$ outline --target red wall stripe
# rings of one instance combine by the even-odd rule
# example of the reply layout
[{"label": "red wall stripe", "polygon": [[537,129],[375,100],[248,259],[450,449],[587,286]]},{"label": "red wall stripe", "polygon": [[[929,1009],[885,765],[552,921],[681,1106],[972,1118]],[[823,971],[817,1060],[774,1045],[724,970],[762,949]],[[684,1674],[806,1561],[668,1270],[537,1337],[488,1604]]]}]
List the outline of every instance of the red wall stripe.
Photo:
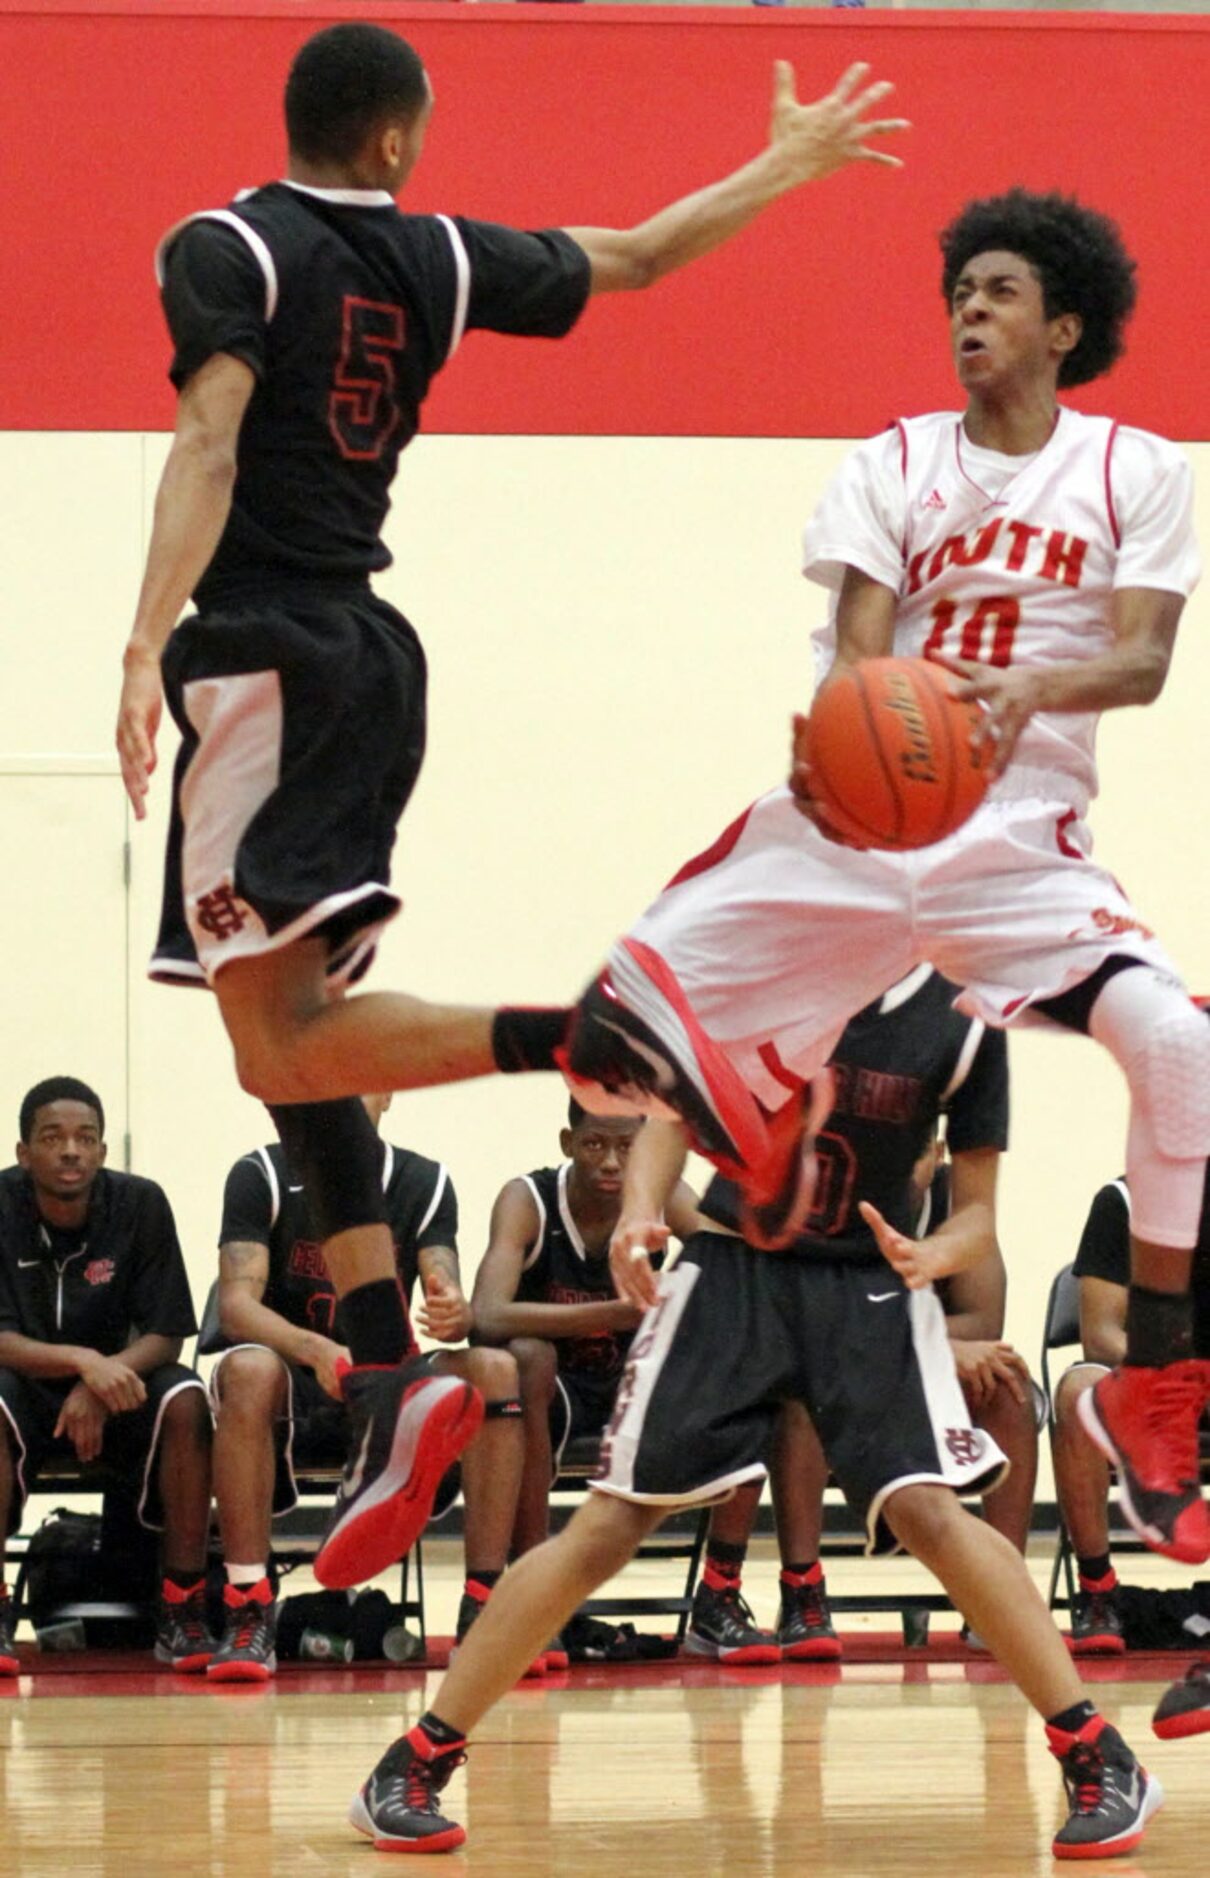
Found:
[{"label": "red wall stripe", "polygon": [[[555,345],[472,336],[430,400],[427,427],[451,432],[852,436],[874,431],[896,414],[955,402],[937,281],[936,232],[967,197],[1017,183],[1074,191],[1117,216],[1140,263],[1141,297],[1127,356],[1111,380],[1072,399],[1184,439],[1210,438],[1210,366],[1198,280],[1204,264],[1204,179],[1210,172],[1210,21],[1202,17],[1070,16],[455,5],[375,7],[416,43],[430,67],[439,103],[427,150],[404,205],[520,222],[625,225],[746,158],[763,142],[772,59],[792,58],[804,96],[819,92],[855,56],[897,81],[899,106],[915,121],[904,174],[852,170],[780,203],[728,248],[647,294],[600,301],[571,340]],[[10,170],[0,210],[6,332],[0,351],[0,429],[167,429],[173,410],[151,260],[158,234],[182,215],[281,172],[280,92],[289,59],[304,36],[343,12],[305,0],[244,4],[22,5],[0,0],[0,103]]]}]

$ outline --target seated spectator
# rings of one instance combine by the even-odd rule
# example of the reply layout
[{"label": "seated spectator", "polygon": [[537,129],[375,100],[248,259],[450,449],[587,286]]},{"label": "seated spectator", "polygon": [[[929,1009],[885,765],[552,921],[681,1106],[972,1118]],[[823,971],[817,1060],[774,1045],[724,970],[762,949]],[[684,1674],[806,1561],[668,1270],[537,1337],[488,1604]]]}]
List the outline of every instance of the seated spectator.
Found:
[{"label": "seated spectator", "polygon": [[[275,1672],[276,1607],[268,1574],[271,1519],[297,1504],[294,1460],[337,1464],[345,1458],[347,1431],[338,1373],[349,1357],[341,1336],[339,1308],[302,1187],[293,1177],[279,1143],[242,1156],[226,1178],[220,1239],[219,1322],[234,1347],[222,1354],[209,1379],[216,1416],[214,1483],[226,1569],[224,1636],[206,1673],[215,1681],[265,1681]],[[516,1366],[504,1351],[478,1350],[441,1351],[429,1359],[436,1372],[464,1377],[482,1391],[486,1406],[485,1424],[461,1457],[468,1597],[485,1596],[505,1567],[520,1480],[522,1449]],[[383,1143],[382,1181],[405,1305],[419,1279],[423,1295],[415,1316],[425,1335],[449,1345],[463,1341],[471,1324],[470,1307],[462,1291],[457,1250],[457,1201],[446,1167],[416,1153]],[[376,1129],[392,1098],[378,1095],[363,1099]]]},{"label": "seated spectator", "polygon": [[[1106,1371],[1124,1361],[1130,1262],[1130,1195],[1124,1178],[1103,1186],[1094,1197],[1079,1244],[1074,1269],[1079,1284],[1080,1328],[1083,1359],[1066,1370],[1054,1390],[1052,1438],[1057,1498],[1076,1555],[1078,1586],[1071,1621],[1072,1649],[1077,1654],[1121,1654],[1125,1648],[1117,1576],[1111,1561],[1108,1518],[1109,1466],[1085,1431],[1077,1408],[1081,1397]],[[1194,1352],[1202,1358],[1210,1358],[1210,1178],[1193,1267]],[[1192,1695],[1205,1718],[1198,1726],[1210,1729],[1210,1659],[1195,1668]]]},{"label": "seated spectator", "polygon": [[[205,1620],[205,1573],[210,1507],[210,1421],[201,1380],[179,1362],[184,1339],[197,1331],[188,1282],[170,1204],[161,1188],[148,1178],[106,1170],[103,1103],[85,1083],[62,1075],[36,1084],[21,1103],[16,1165],[0,1173],[0,1533],[14,1532],[43,1465],[54,1456],[74,1456],[86,1469],[97,1461],[129,1483],[141,1524],[162,1534],[162,1582],[157,1615],[156,1657],[179,1671],[202,1671],[215,1648]],[[10,1596],[0,1587],[0,1673],[17,1673]]]},{"label": "seated spectator", "polygon": [[[1037,1447],[1031,1385],[1021,1359],[1003,1342],[1004,1270],[995,1234],[995,1192],[1000,1154],[1007,1144],[1008,1072],[1005,1036],[952,1009],[956,987],[923,966],[849,1021],[833,1055],[836,1103],[817,1141],[820,1175],[816,1207],[793,1253],[822,1261],[868,1264],[873,1307],[901,1295],[881,1252],[884,1235],[922,1234],[915,1257],[928,1274],[940,1244],[960,1244],[965,1269],[945,1282],[960,1344],[951,1344],[972,1407],[1009,1429],[1027,1481],[1005,1504],[1000,1482],[986,1495],[987,1516],[1022,1549],[1028,1532]],[[780,1604],[775,1632],[761,1630],[741,1594],[742,1572],[760,1486],[748,1484],[712,1515],[707,1557],[687,1636],[688,1649],[739,1663],[840,1656],[819,1556],[827,1467],[810,1419],[800,1405],[783,1410],[769,1462],[781,1561]],[[951,1204],[938,1208],[932,1180],[940,1115],[948,1117]],[[716,1178],[700,1202],[702,1213],[728,1227],[736,1226],[733,1190]]]},{"label": "seated spectator", "polygon": [[[610,1419],[632,1337],[642,1313],[617,1297],[609,1266],[609,1243],[619,1216],[626,1159],[641,1122],[635,1118],[590,1116],[572,1099],[559,1141],[565,1162],[510,1179],[496,1198],[491,1217],[488,1246],[477,1273],[472,1300],[475,1334],[482,1342],[507,1346],[519,1369],[526,1456],[511,1549],[515,1557],[541,1543],[548,1535],[548,1494],[564,1449],[575,1438],[601,1435]],[[692,1190],[682,1181],[668,1209],[668,1226],[681,1239],[694,1229],[697,1207]]]}]

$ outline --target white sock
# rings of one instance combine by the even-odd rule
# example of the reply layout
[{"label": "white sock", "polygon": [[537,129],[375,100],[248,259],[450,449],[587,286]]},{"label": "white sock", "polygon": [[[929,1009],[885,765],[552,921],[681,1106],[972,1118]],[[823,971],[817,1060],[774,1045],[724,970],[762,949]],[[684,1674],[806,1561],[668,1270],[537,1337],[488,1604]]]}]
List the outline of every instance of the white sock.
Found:
[{"label": "white sock", "polygon": [[246,1564],[230,1562],[225,1566],[228,1582],[238,1589],[247,1590],[257,1584],[268,1575],[266,1563]]}]

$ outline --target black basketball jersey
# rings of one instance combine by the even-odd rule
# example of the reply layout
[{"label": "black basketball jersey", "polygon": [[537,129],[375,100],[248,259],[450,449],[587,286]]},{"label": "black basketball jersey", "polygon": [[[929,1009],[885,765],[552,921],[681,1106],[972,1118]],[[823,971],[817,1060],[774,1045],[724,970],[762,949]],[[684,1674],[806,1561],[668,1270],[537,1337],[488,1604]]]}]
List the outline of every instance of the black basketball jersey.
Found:
[{"label": "black basketball jersey", "polygon": [[[860,1199],[871,1202],[894,1229],[909,1235],[915,1232],[917,1199],[911,1184],[911,1172],[945,1113],[950,1151],[1006,1148],[1008,1129],[1008,1067],[1005,1035],[953,1010],[956,987],[924,965],[849,1021],[830,1061],[836,1083],[835,1106],[817,1139],[818,1185],[809,1224],[793,1249],[830,1258],[881,1259],[875,1239],[857,1209]],[[702,1211],[737,1231],[737,1194],[733,1185],[716,1176],[703,1198]]]},{"label": "black basketball jersey", "polygon": [[164,307],[175,349],[170,375],[178,388],[216,352],[231,354],[247,364],[258,379],[241,428],[233,506],[223,537],[196,593],[199,604],[282,575],[362,580],[391,561],[380,537],[399,454],[416,433],[429,384],[470,328],[558,338],[571,328],[589,297],[590,266],[585,252],[561,230],[527,233],[458,217],[403,215],[386,191],[318,190],[279,181],[238,196],[229,208],[202,212],[167,233],[156,256]]},{"label": "black basketball jersey", "polygon": [[[557,1168],[544,1168],[523,1176],[537,1208],[539,1223],[537,1234],[527,1253],[517,1293],[518,1301],[553,1304],[582,1304],[617,1299],[609,1265],[608,1246],[597,1255],[589,1251],[572,1215],[567,1189],[572,1167],[570,1161]],[[615,1331],[555,1340],[559,1370],[604,1383],[614,1383],[621,1375],[632,1338],[631,1332]]]},{"label": "black basketball jersey", "polygon": [[[270,1272],[263,1303],[294,1324],[344,1342],[334,1289],[322,1257],[322,1248],[302,1187],[290,1171],[280,1144],[272,1144],[245,1155],[231,1168],[225,1185],[220,1244],[243,1242],[264,1245],[269,1251]],[[443,1245],[456,1249],[458,1222],[456,1195],[446,1167],[423,1156],[383,1143],[382,1181],[388,1225],[394,1239],[397,1269],[406,1304],[418,1275],[418,1255],[426,1246]]]}]

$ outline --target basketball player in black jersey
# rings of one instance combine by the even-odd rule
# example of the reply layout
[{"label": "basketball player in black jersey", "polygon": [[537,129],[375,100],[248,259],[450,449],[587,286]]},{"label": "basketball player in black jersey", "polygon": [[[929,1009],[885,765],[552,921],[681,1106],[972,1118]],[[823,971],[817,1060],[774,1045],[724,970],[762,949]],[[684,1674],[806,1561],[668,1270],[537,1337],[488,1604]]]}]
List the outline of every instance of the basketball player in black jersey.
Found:
[{"label": "basketball player in black jersey", "polygon": [[[438,1007],[401,994],[335,996],[367,969],[380,928],[400,907],[388,881],[395,827],[420,770],[425,734],[425,660],[412,626],[371,592],[370,576],[390,561],[380,537],[398,456],[416,432],[428,386],[470,328],[557,338],[571,329],[592,293],[643,288],[723,243],[779,196],[852,160],[896,162],[866,142],[900,126],[872,115],[889,89],[856,65],[822,101],[801,107],[789,65],[777,65],[769,146],[740,170],[628,230],[583,228],[526,233],[458,217],[401,215],[393,203],[421,153],[433,97],[421,59],[393,32],[352,22],[320,31],[297,54],[286,85],[287,177],[178,224],[162,242],[158,262],[180,402],[124,671],[116,740],[134,813],[143,817],[164,695],[181,734],[154,975],[214,989],[244,1087],[270,1104],[291,1161],[306,1182],[356,1364],[344,1386],[353,1419],[350,1465],[315,1572],[329,1586],[362,1581],[405,1551],[425,1521],[437,1479],[475,1430],[480,1406],[465,1383],[400,1369],[407,1338],[378,1184],[377,1147],[357,1093],[428,1085],[492,1072],[552,1066],[565,1013]],[[190,595],[200,610],[172,631]]]},{"label": "basketball player in black jersey", "polygon": [[438,1791],[466,1752],[466,1732],[507,1689],[543,1635],[625,1564],[671,1506],[707,1502],[760,1477],[781,1401],[808,1406],[833,1475],[867,1522],[870,1551],[906,1549],[927,1566],[1046,1722],[1049,1746],[1061,1762],[1071,1812],[1052,1845],[1056,1857],[1107,1857],[1136,1847],[1163,1792],[1086,1698],[1064,1643],[1017,1550],[962,1506],[954,1489],[985,1490],[1004,1472],[1004,1457],[990,1437],[972,1425],[931,1281],[985,1256],[997,1153],[987,1141],[986,1167],[944,1225],[922,1242],[912,1238],[911,1173],[945,1087],[961,1066],[961,1050],[940,1057],[925,1025],[891,1070],[877,1040],[877,1009],[870,1009],[868,1051],[837,1078],[863,1160],[881,1139],[887,1113],[902,1121],[882,1191],[887,1211],[859,1202],[885,1263],[831,1255],[826,1227],[846,1228],[855,1164],[838,1133],[824,1148],[819,1235],[775,1255],[748,1247],[729,1225],[739,1196],[720,1188],[702,1202],[719,1224],[690,1238],[672,1271],[656,1277],[648,1257],[668,1240],[663,1206],[680,1177],[689,1140],[685,1125],[650,1117],[631,1148],[611,1260],[619,1293],[647,1309],[631,1350],[595,1489],[564,1530],[511,1568],[422,1720],[389,1750],[353,1802],[350,1822],[385,1848],[454,1844],[460,1831],[437,1810]]},{"label": "basketball player in black jersey", "polygon": [[[555,1468],[569,1440],[602,1433],[610,1417],[641,1310],[618,1296],[609,1262],[609,1244],[619,1216],[626,1159],[641,1124],[637,1118],[590,1116],[572,1099],[559,1143],[566,1158],[560,1167],[545,1167],[508,1181],[493,1204],[487,1248],[477,1270],[472,1301],[476,1337],[487,1343],[506,1344],[518,1367],[525,1428],[525,1462],[511,1549],[516,1556],[541,1543],[548,1535],[548,1495]],[[684,1240],[699,1224],[693,1192],[682,1182],[669,1202],[669,1229]]]},{"label": "basketball player in black jersey", "polygon": [[[267,1570],[271,1519],[295,1505],[294,1457],[330,1462],[344,1445],[346,1419],[338,1379],[348,1359],[340,1313],[302,1187],[278,1145],[270,1145],[240,1157],[226,1178],[220,1236],[219,1320],[230,1345],[211,1372],[210,1389],[216,1412],[214,1488],[226,1570],[224,1638],[206,1673],[212,1681],[264,1681],[275,1670],[275,1610]],[[462,1343],[471,1327],[471,1307],[462,1292],[457,1247],[459,1206],[447,1168],[419,1153],[381,1142],[381,1188],[405,1304],[419,1287],[418,1321],[425,1333],[441,1343]],[[483,1393],[488,1419],[461,1459],[468,1588],[494,1582],[506,1565],[521,1472],[522,1448],[516,1365],[503,1350],[444,1350],[426,1359],[434,1374],[463,1377]],[[378,1127],[391,1097],[382,1094],[364,1099],[371,1121]]]}]

